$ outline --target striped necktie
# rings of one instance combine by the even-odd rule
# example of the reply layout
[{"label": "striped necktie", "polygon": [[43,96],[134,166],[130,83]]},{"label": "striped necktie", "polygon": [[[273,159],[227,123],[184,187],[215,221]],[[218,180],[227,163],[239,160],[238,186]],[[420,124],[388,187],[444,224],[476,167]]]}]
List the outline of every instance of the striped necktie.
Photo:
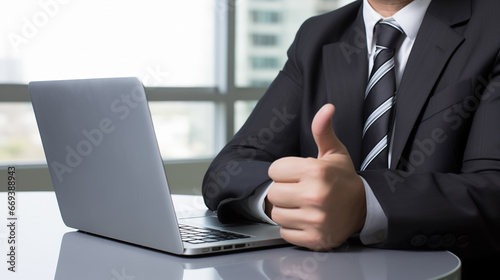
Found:
[{"label": "striped necktie", "polygon": [[396,47],[404,33],[401,28],[393,22],[382,21],[376,24],[375,29],[376,48],[373,67],[365,93],[365,99],[363,109],[363,119],[364,123],[362,145],[362,155],[363,161],[360,170],[383,168],[388,168],[388,142],[389,128],[391,116],[391,109],[393,106],[396,88],[394,62],[394,56]]}]

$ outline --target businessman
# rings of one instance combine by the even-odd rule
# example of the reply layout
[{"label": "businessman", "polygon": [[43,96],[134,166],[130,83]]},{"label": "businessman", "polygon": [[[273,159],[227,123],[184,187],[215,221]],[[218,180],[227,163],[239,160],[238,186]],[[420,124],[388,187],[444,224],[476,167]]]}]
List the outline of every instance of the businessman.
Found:
[{"label": "businessman", "polygon": [[204,179],[203,194],[208,208],[218,211],[219,219],[224,222],[245,218],[261,220],[280,225],[283,238],[291,243],[314,250],[328,250],[357,235],[363,244],[380,248],[449,250],[466,259],[483,258],[494,260],[500,252],[500,27],[500,2],[496,0],[366,0],[355,2],[335,11],[309,19],[302,26],[288,52],[288,60],[241,129],[213,161]]}]

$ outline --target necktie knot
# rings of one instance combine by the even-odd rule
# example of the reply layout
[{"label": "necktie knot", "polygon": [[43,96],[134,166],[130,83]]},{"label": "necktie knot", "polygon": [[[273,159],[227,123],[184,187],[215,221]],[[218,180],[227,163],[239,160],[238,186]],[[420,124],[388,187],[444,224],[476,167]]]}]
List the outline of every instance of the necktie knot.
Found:
[{"label": "necktie knot", "polygon": [[382,46],[389,49],[396,49],[397,45],[401,38],[404,33],[400,26],[392,22],[386,21],[381,21],[375,25],[375,30],[376,46]]}]

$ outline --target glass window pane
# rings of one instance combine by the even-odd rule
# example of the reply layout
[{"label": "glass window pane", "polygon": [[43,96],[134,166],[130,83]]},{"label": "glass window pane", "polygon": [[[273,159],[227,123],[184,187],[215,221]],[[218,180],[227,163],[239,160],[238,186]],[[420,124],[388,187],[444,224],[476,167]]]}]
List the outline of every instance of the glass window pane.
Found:
[{"label": "glass window pane", "polygon": [[10,102],[8,103],[0,103],[0,165],[18,163],[45,163],[45,158],[34,114],[31,103],[25,102]]},{"label": "glass window pane", "polygon": [[235,114],[234,127],[234,131],[237,132],[245,122],[248,117],[251,113],[257,103],[257,101],[236,101],[235,104]]},{"label": "glass window pane", "polygon": [[[185,159],[213,157],[215,150],[214,142],[215,136],[215,105],[210,102],[154,102],[149,103],[161,154],[164,159]],[[31,104],[27,102],[17,103],[0,103],[0,165],[31,163],[45,163],[45,157],[36,122]]]},{"label": "glass window pane", "polygon": [[155,101],[149,103],[150,108],[161,154],[164,159],[177,159],[204,158],[213,157],[215,153],[215,103],[211,102],[159,102]]},{"label": "glass window pane", "polygon": [[236,87],[267,87],[276,76],[283,66],[286,60],[286,52],[292,42],[299,27],[308,17],[336,9],[354,0],[238,0],[236,6]]},{"label": "glass window pane", "polygon": [[65,0],[25,1],[0,0],[0,49],[0,83],[25,83],[36,80],[128,76],[136,76],[141,78],[146,86],[201,87],[215,86],[215,27],[216,5],[215,1],[198,0],[183,1],[144,0],[140,1],[100,0],[71,1]]}]

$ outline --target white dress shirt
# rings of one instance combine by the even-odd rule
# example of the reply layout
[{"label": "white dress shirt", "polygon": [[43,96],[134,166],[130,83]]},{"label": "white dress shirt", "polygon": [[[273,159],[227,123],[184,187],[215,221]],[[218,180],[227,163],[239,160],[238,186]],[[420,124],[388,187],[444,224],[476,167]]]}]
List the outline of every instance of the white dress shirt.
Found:
[{"label": "white dress shirt", "polygon": [[[410,53],[427,9],[432,0],[415,0],[389,18],[384,18],[371,7],[367,0],[363,0],[363,15],[366,31],[369,65],[368,73],[370,73],[373,66],[373,57],[375,53],[375,42],[373,38],[374,27],[377,22],[384,20],[395,21],[403,30],[406,35],[400,47],[395,54],[395,63],[396,85],[399,86]],[[381,243],[385,238],[388,225],[388,220],[381,206],[367,182],[361,176],[365,189],[367,207],[367,214],[364,226],[360,234],[360,239],[364,245]],[[263,185],[258,187],[255,193],[239,206],[241,211],[254,218],[267,223],[275,224],[265,213],[265,204],[264,200],[272,183]],[[391,157],[391,150],[389,150],[389,166]]]}]

